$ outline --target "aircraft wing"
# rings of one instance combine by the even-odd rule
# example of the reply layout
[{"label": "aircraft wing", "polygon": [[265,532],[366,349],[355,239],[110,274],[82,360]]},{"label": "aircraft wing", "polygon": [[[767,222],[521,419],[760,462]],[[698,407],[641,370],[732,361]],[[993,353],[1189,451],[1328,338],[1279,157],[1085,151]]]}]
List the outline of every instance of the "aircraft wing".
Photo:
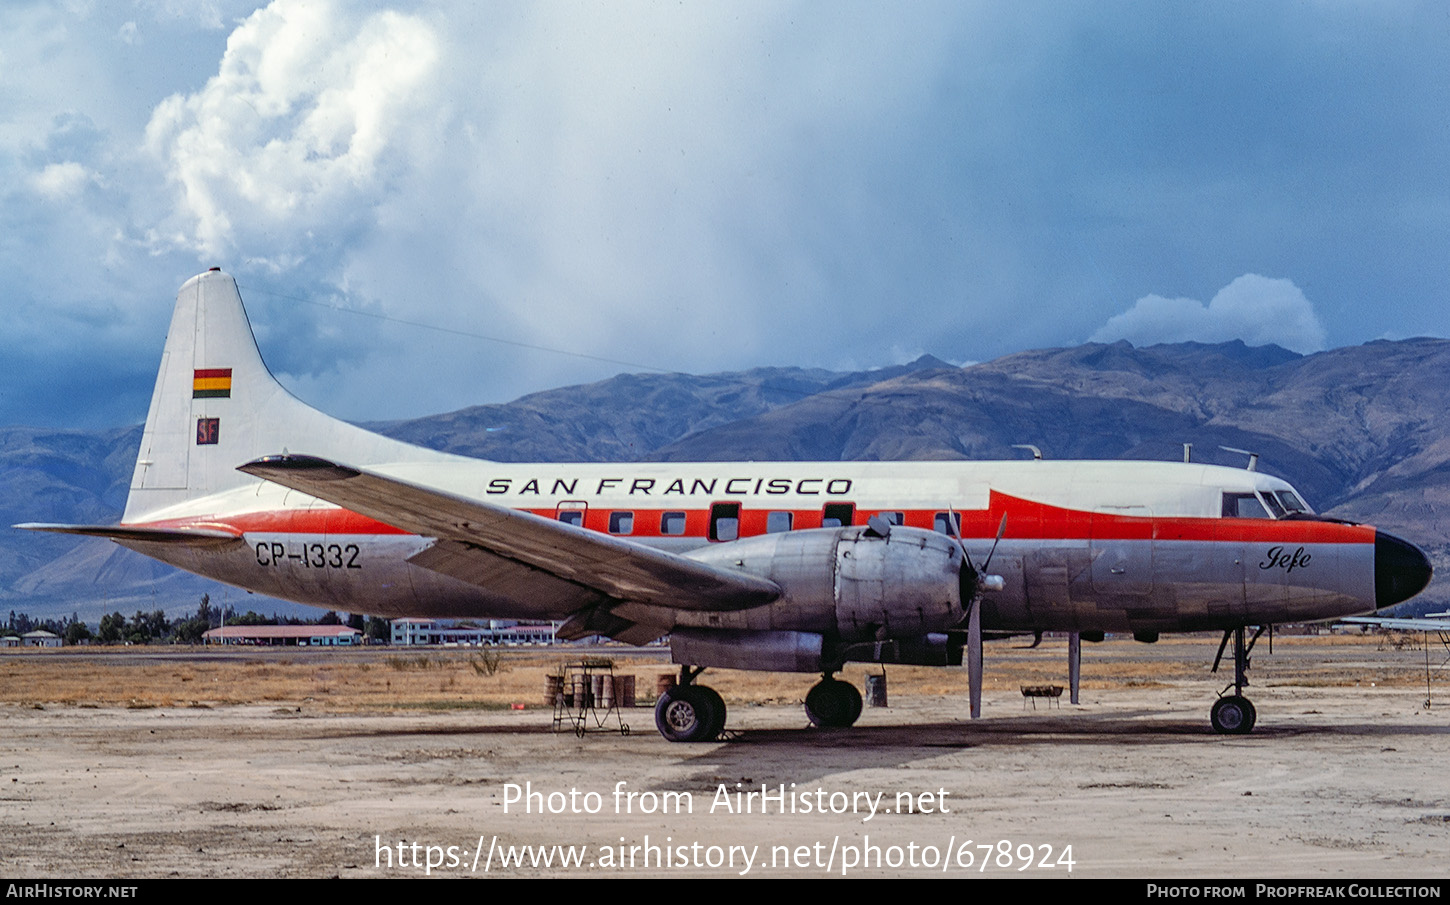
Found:
[{"label": "aircraft wing", "polygon": [[[241,471],[289,487],[414,534],[437,538],[439,542],[411,558],[415,564],[497,591],[547,600],[565,613],[630,601],[679,610],[730,611],[762,606],[778,598],[782,589],[769,580],[708,564],[634,542],[312,456],[290,454],[265,457],[239,467]],[[608,617],[597,612],[586,621],[600,633],[620,637],[626,626],[607,627]]]},{"label": "aircraft wing", "polygon": [[1342,623],[1371,626],[1400,631],[1450,632],[1450,619],[1443,618],[1347,617],[1338,621]]}]

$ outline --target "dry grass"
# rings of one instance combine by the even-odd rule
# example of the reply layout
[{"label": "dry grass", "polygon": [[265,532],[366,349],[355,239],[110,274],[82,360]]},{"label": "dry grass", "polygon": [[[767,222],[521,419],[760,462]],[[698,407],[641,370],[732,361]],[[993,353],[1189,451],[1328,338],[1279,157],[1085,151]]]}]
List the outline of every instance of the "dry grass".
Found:
[{"label": "dry grass", "polygon": [[542,702],[544,677],[556,657],[538,654],[509,657],[490,676],[476,668],[478,657],[456,650],[395,653],[385,650],[266,650],[232,651],[132,648],[49,652],[49,656],[0,657],[0,702],[146,706],[208,706],[248,703],[309,704],[336,711],[421,707],[506,707],[515,702]]},{"label": "dry grass", "polygon": [[[470,650],[309,649],[91,648],[36,652],[0,651],[0,702],[23,705],[166,707],[270,703],[344,712],[360,710],[545,707],[545,678],[569,657],[596,656],[602,651],[508,650],[495,659]],[[1272,657],[1264,641],[1254,655],[1256,684],[1316,687],[1368,685],[1411,686],[1424,683],[1424,653],[1371,636],[1276,637]],[[1208,686],[1231,679],[1231,660],[1215,678],[1208,673],[1219,639],[1204,635],[1171,638],[1149,646],[1124,640],[1083,646],[1083,688],[1148,687],[1198,683]],[[1050,637],[1034,650],[1017,641],[991,643],[986,650],[985,686],[989,690],[1015,690],[1019,685],[1066,684],[1066,641]],[[814,680],[810,675],[711,670],[706,680],[732,704],[800,702]],[[966,687],[965,669],[887,666],[891,696],[961,695]],[[616,672],[635,675],[640,703],[652,702],[658,675],[675,671],[662,650],[658,655],[616,658]],[[883,668],[852,663],[841,676],[861,688],[867,675]],[[1432,666],[1445,659],[1442,651],[1431,650]],[[1437,684],[1447,678],[1443,669],[1435,671]]]}]

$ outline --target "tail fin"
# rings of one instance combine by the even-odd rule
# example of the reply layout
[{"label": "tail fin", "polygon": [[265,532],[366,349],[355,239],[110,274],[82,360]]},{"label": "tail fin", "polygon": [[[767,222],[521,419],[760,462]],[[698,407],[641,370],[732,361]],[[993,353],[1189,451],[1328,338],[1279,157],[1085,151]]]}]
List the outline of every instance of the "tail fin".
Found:
[{"label": "tail fin", "polygon": [[446,456],[385,438],[325,415],[291,396],[275,379],[262,361],[234,279],[216,268],[188,280],[179,290],[122,522],[140,522],[178,504],[257,482],[254,478],[236,471],[237,466],[259,457],[289,451],[329,456],[360,465]]}]

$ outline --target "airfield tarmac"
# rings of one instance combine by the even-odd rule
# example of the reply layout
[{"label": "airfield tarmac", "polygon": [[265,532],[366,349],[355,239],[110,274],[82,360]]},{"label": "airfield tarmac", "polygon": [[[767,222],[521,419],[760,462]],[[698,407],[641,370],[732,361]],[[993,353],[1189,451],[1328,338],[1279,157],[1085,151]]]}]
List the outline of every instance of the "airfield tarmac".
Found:
[{"label": "airfield tarmac", "polygon": [[[402,694],[407,665],[387,651],[118,651],[0,653],[0,813],[5,814],[0,874],[18,878],[539,876],[975,876],[1197,878],[1444,878],[1450,875],[1450,688],[1437,668],[1426,710],[1425,653],[1357,638],[1276,639],[1273,656],[1257,651],[1250,689],[1260,720],[1252,736],[1218,737],[1208,729],[1207,709],[1224,680],[1206,673],[1218,640],[1206,636],[1148,645],[1119,641],[1085,646],[1083,704],[1026,710],[1016,682],[1062,681],[1065,644],[1050,639],[1035,651],[989,644],[983,720],[967,721],[964,670],[920,671],[956,687],[945,694],[912,671],[889,667],[891,707],[867,708],[856,728],[828,732],[808,729],[798,702],[812,678],[779,675],[761,687],[751,674],[706,673],[730,703],[730,741],[675,746],[660,739],[646,707],[625,713],[633,732],[554,732],[552,712],[530,694],[525,710],[477,709],[490,696],[441,679],[443,666],[469,663],[467,652],[433,653],[436,706],[374,704],[368,682]],[[257,691],[257,702],[236,699],[249,674],[292,669],[313,677],[305,691]],[[119,686],[186,681],[195,697],[177,698],[116,700]],[[49,691],[57,672],[91,683],[91,692]],[[664,663],[636,662],[642,693]],[[516,679],[540,688],[521,661]],[[464,709],[436,709],[457,693]]]}]

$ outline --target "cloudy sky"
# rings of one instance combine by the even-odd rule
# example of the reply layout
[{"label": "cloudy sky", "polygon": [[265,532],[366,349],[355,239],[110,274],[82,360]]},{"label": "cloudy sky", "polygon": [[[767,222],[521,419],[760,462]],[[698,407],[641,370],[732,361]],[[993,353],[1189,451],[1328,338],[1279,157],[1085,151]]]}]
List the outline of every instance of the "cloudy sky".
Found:
[{"label": "cloudy sky", "polygon": [[217,265],[236,275],[272,369],[304,399],[350,419],[416,416],[646,367],[699,373],[769,364],[856,368],[894,364],[927,352],[958,362],[1093,340],[1274,342],[1301,351],[1450,331],[1450,13],[1442,3],[1277,3],[504,3],[167,0],[20,2],[0,6],[0,424],[112,426],[143,420],[176,287],[195,272]]}]

